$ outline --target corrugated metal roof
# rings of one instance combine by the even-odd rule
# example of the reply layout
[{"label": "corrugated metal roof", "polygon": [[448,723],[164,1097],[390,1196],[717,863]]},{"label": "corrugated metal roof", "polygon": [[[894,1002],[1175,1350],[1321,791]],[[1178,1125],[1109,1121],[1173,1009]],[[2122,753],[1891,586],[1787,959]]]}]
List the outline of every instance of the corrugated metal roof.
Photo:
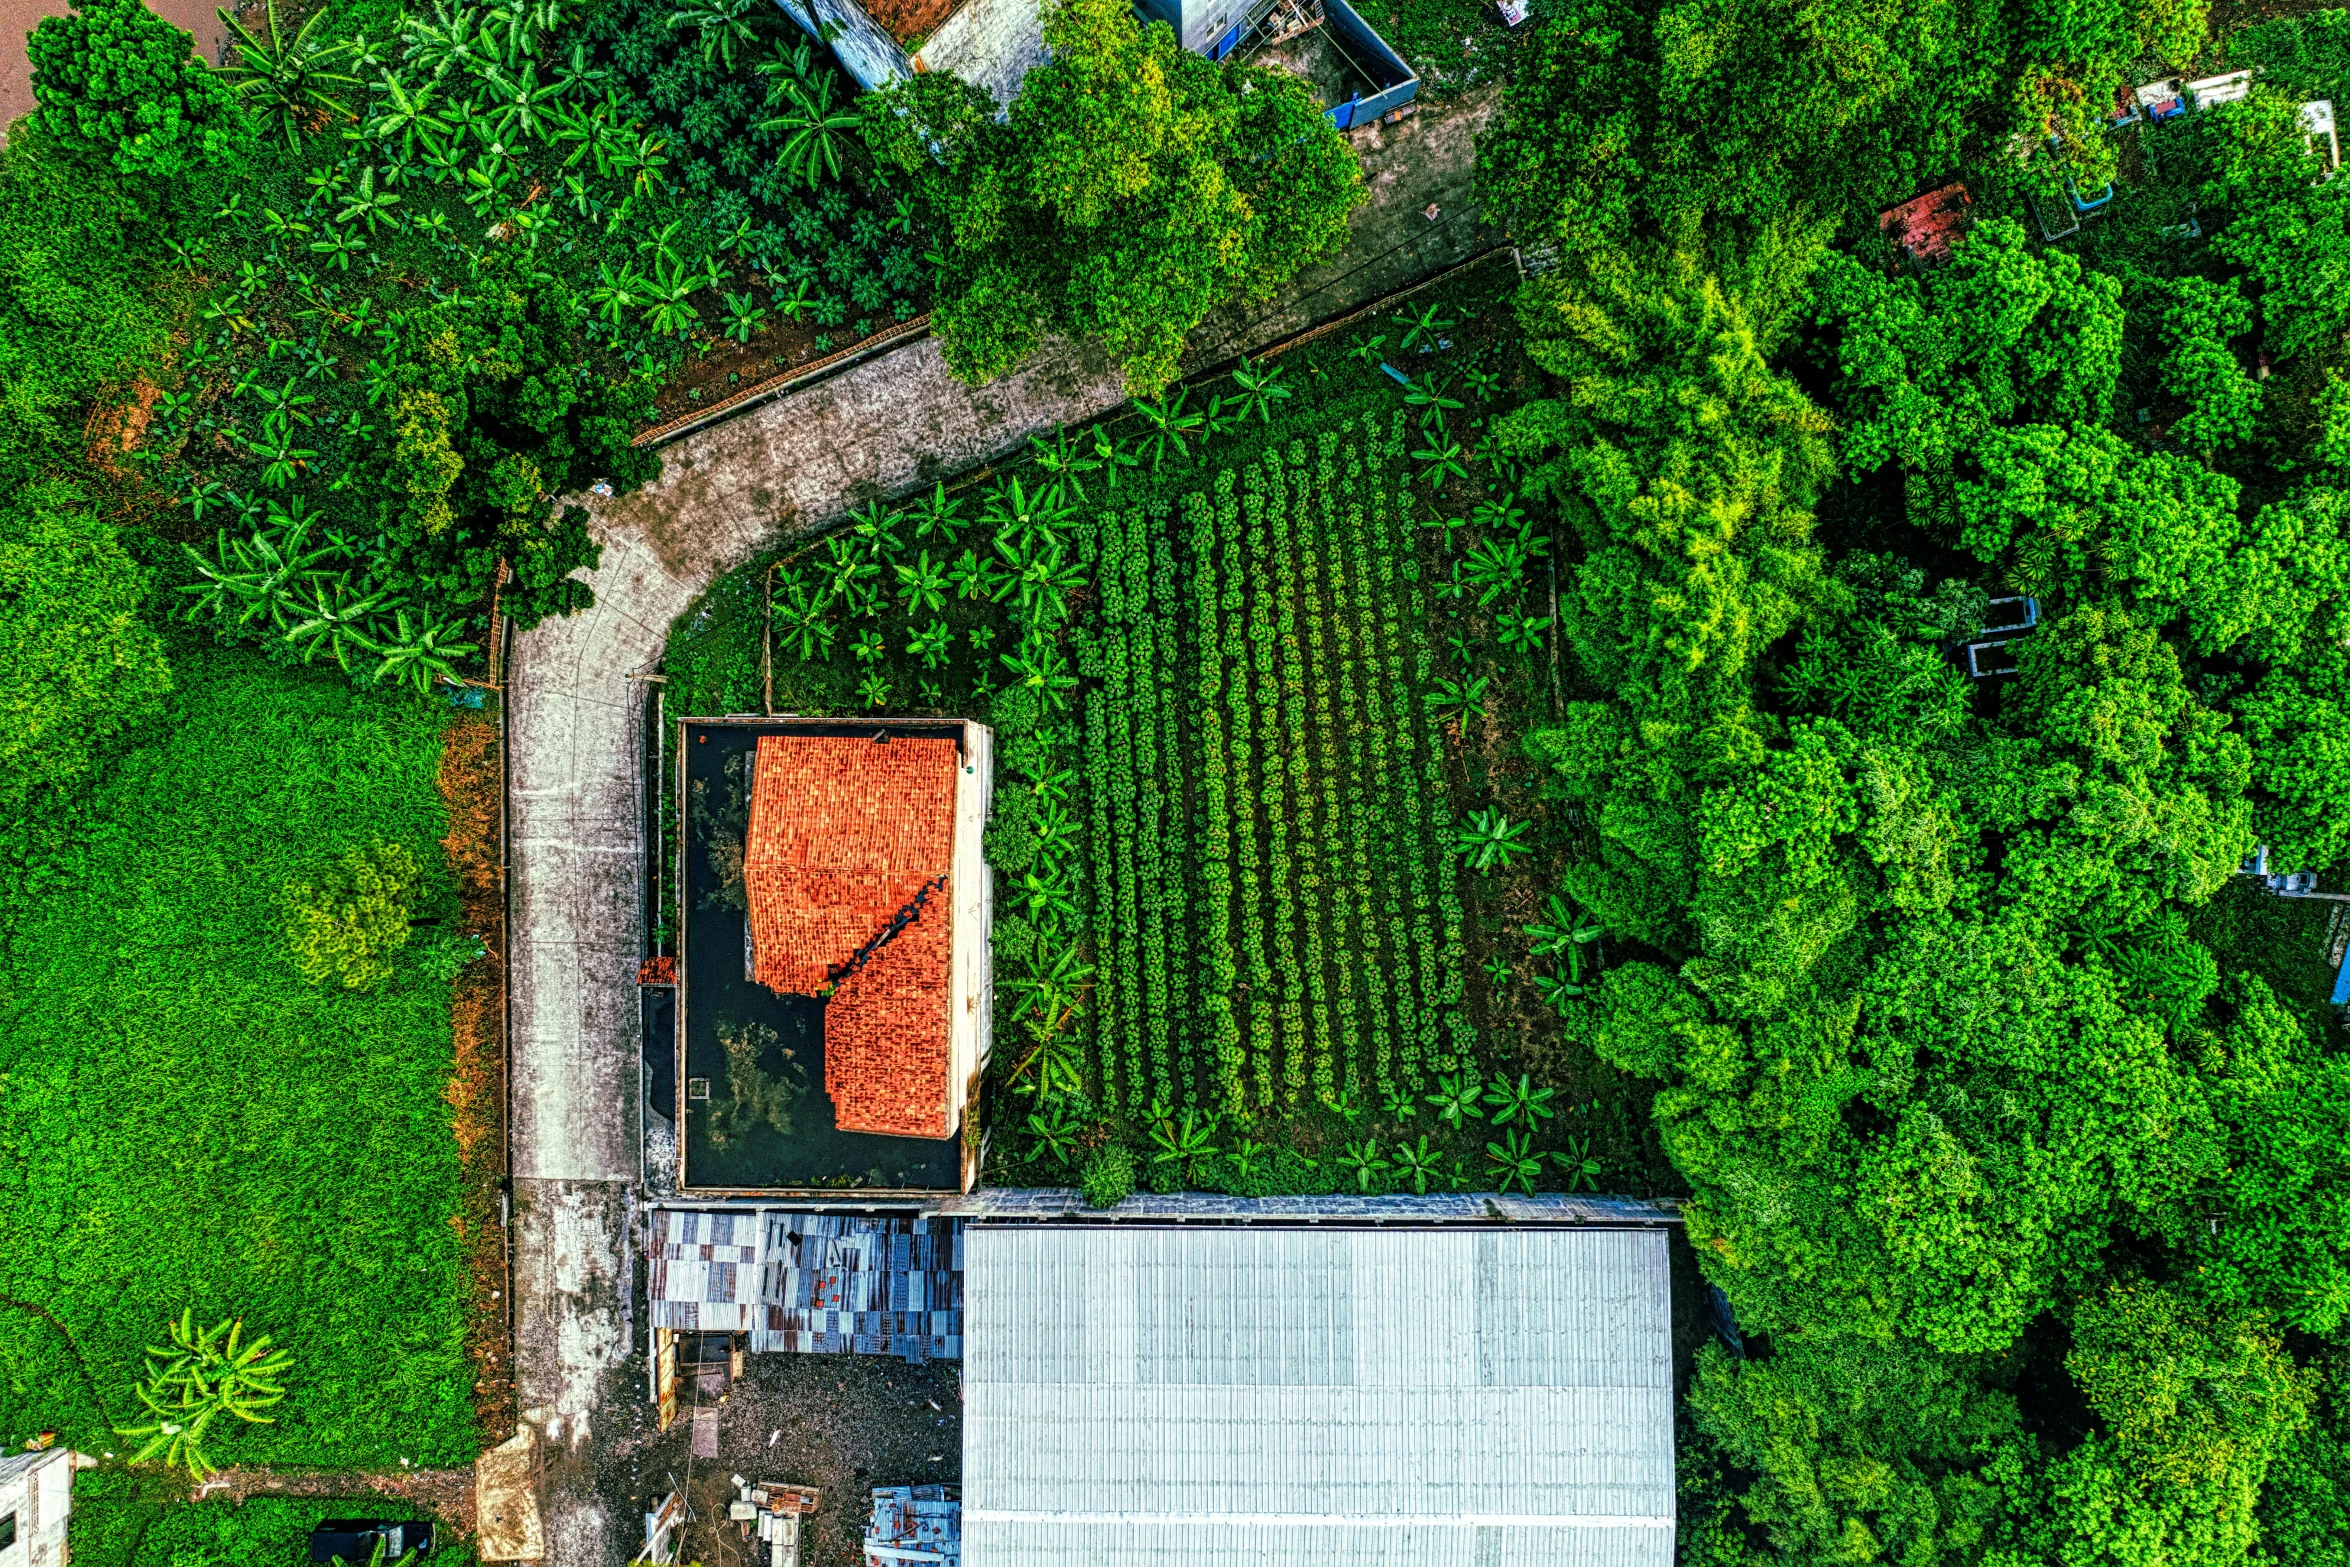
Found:
[{"label": "corrugated metal roof", "polygon": [[1671,1354],[1666,1244],[1662,1231],[1181,1229],[978,1225],[966,1233],[965,1550],[972,1567],[1044,1567],[1244,1560],[1264,1567],[1337,1561],[1468,1567],[1670,1567],[1674,1551]]}]

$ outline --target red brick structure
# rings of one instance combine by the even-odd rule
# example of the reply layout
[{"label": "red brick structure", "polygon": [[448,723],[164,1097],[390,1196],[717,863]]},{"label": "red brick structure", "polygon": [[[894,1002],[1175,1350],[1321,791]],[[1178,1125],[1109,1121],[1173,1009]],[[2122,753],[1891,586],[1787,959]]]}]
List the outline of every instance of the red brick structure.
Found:
[{"label": "red brick structure", "polygon": [[948,1136],[951,886],[959,751],[950,738],[765,735],[758,737],[744,866],[756,979],[777,992],[815,995],[836,984],[824,1020],[825,1085],[841,1130],[932,1138]]}]

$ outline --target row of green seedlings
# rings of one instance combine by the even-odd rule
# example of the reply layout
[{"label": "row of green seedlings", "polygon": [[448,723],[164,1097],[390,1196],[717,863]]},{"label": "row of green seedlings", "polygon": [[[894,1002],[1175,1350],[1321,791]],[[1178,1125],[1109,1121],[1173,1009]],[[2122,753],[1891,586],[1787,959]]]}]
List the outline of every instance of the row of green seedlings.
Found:
[{"label": "row of green seedlings", "polygon": [[[1453,1067],[1470,1040],[1461,1002],[1458,900],[1429,850],[1445,831],[1438,751],[1422,727],[1403,669],[1404,622],[1397,595],[1399,517],[1384,480],[1398,440],[1391,429],[1344,441],[1339,431],[1275,454],[1183,502],[1194,558],[1190,615],[1197,648],[1195,725],[1202,747],[1203,1018],[1220,1105],[1299,1103],[1308,1089],[1324,1104],[1422,1082],[1427,1066]],[[1457,1022],[1440,1043],[1439,1016],[1449,1010]]]},{"label": "row of green seedlings", "polygon": [[[1407,1137],[1401,1124],[1416,1117],[1421,1100],[1434,1108],[1435,1118],[1457,1135],[1490,1116],[1493,1139],[1486,1142],[1484,1173],[1497,1190],[1532,1192],[1548,1165],[1560,1169],[1570,1190],[1596,1190],[1604,1170],[1587,1134],[1566,1136],[1564,1149],[1536,1150],[1533,1145],[1541,1123],[1555,1117],[1555,1088],[1534,1086],[1527,1075],[1483,1081],[1474,1069],[1465,1067],[1437,1080],[1435,1090],[1417,1098],[1401,1093],[1387,1095],[1386,1117],[1397,1125],[1394,1143],[1383,1146],[1376,1136],[1341,1140],[1334,1164],[1352,1176],[1359,1192],[1385,1192],[1408,1184],[1419,1195],[1433,1188],[1467,1192],[1479,1183],[1457,1154],[1447,1166],[1444,1147],[1431,1145],[1432,1133]],[[1223,1141],[1224,1116],[1216,1110],[1172,1106],[1154,1096],[1143,1114],[1153,1147],[1151,1163],[1195,1179],[1204,1163],[1217,1162],[1232,1181],[1245,1186],[1275,1151],[1241,1131],[1229,1142]],[[1088,1126],[1061,1100],[1050,1100],[1028,1116],[1030,1163],[1076,1163]],[[1365,1113],[1344,1098],[1337,1107],[1352,1127]],[[1301,1160],[1311,1170],[1322,1163],[1309,1155]]]},{"label": "row of green seedlings", "polygon": [[1097,1070],[1109,1102],[1137,1104],[1165,1095],[1187,1104],[1197,1090],[1180,1042],[1192,1022],[1192,927],[1185,875],[1189,834],[1189,801],[1180,780],[1179,634],[1167,607],[1175,603],[1177,569],[1171,541],[1140,510],[1104,513],[1098,518],[1101,687],[1086,704],[1096,960],[1104,995],[1096,1010]]}]

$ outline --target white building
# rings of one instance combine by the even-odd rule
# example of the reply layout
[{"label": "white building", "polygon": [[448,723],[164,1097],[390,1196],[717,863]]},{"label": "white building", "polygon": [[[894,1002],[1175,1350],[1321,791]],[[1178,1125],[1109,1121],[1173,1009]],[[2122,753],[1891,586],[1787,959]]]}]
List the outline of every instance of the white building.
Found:
[{"label": "white building", "polygon": [[67,1535],[74,1456],[67,1448],[59,1447],[0,1457],[0,1567],[62,1567],[67,1559]]},{"label": "white building", "polygon": [[1205,1562],[1288,1567],[1670,1567],[1675,1555],[1674,1398],[1666,1233],[1661,1229],[1153,1224],[972,1222],[966,1233],[964,1548],[965,1567],[1184,1567]]}]

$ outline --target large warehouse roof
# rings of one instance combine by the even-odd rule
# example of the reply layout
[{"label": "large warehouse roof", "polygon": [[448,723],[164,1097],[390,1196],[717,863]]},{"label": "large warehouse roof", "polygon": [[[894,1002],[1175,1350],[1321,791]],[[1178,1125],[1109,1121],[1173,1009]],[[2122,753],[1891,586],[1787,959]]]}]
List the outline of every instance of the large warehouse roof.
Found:
[{"label": "large warehouse roof", "polygon": [[1658,1230],[1173,1228],[975,1224],[966,1234],[964,1546],[969,1567],[1115,1567],[1204,1562],[1435,1567],[1669,1567],[1674,1555],[1672,1380],[1666,1238]]}]

